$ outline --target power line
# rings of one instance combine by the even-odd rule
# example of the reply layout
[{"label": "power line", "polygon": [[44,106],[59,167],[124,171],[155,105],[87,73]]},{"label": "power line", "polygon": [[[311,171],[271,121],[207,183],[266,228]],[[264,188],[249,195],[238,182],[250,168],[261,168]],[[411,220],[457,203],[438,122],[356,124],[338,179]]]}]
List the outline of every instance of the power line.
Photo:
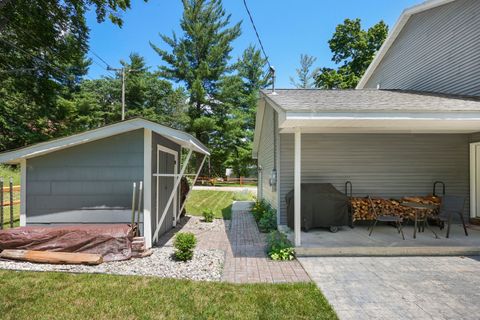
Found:
[{"label": "power line", "polygon": [[99,59],[105,64],[107,68],[110,67],[110,64],[107,62],[94,51],[91,48],[90,51],[93,55]]},{"label": "power line", "polygon": [[247,4],[246,0],[243,0],[244,6],[250,19],[252,25],[259,43],[262,51],[264,55],[268,65],[271,70],[272,68],[272,67],[270,63],[268,55],[267,55],[260,37],[255,24],[252,16]]}]

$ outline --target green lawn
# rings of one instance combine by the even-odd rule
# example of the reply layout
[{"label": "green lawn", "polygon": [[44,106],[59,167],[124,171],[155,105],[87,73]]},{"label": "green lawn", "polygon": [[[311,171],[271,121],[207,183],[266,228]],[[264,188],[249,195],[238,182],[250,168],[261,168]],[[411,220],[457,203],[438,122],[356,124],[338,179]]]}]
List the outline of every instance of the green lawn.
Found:
[{"label": "green lawn", "polygon": [[17,168],[10,166],[0,164],[0,178],[4,178],[4,186],[8,186],[9,178],[13,176],[13,181],[14,185],[19,185],[20,183],[20,170]]},{"label": "green lawn", "polygon": [[259,284],[239,285],[220,283],[199,282],[148,277],[56,273],[0,271],[0,313],[2,319],[170,319],[337,319],[336,315],[319,290],[312,283],[294,284]]},{"label": "green lawn", "polygon": [[244,201],[247,200],[253,200],[253,195],[249,194],[224,191],[200,190],[192,190],[187,202],[186,206],[187,214],[201,216],[204,209],[210,209],[214,211],[216,219],[217,218],[231,219],[231,207],[234,200]]},{"label": "green lawn", "polygon": [[[9,187],[9,178],[13,176],[13,185],[20,185],[20,173],[18,168],[13,167],[4,165],[0,165],[0,177],[4,179],[4,187]],[[10,223],[10,207],[4,207],[4,225],[5,229],[10,227],[9,221]],[[19,226],[20,206],[15,204],[14,208],[14,225],[15,227]],[[20,196],[20,192],[14,192],[14,200],[18,200]],[[9,194],[5,192],[4,197],[4,201],[7,202],[9,201]]]}]

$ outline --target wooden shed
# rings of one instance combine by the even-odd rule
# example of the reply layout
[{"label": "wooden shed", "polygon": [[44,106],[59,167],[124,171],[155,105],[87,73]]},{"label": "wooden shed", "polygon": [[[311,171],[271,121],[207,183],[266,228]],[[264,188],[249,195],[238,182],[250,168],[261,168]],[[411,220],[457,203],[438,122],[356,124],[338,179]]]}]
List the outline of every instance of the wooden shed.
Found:
[{"label": "wooden shed", "polygon": [[[202,166],[209,153],[208,149],[192,135],[144,119],[136,118],[63,138],[37,144],[17,150],[0,154],[0,163],[21,164],[21,202],[20,225],[41,225],[110,223],[130,223],[132,215],[132,197],[133,183],[142,184],[144,188],[140,218],[140,231],[145,237],[147,247],[151,247],[158,237],[175,226],[182,208],[179,194],[181,178],[185,175],[187,165],[193,157],[203,159]],[[187,155],[182,162],[182,151]],[[197,177],[198,172],[192,176]]]}]

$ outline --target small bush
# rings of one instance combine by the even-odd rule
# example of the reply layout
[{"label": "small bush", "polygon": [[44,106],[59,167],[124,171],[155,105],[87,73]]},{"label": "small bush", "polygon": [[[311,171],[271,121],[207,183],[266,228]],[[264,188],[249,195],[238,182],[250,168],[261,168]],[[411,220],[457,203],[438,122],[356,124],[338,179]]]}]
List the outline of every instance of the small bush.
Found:
[{"label": "small bush", "polygon": [[258,226],[260,231],[266,233],[273,231],[277,229],[277,219],[276,210],[270,207],[264,212],[264,213],[260,220],[258,222]]},{"label": "small bush", "polygon": [[267,253],[269,257],[273,260],[292,260],[295,258],[295,254],[293,246],[286,236],[286,235],[278,231],[272,231],[267,238]]},{"label": "small bush", "polygon": [[174,243],[175,251],[175,256],[178,260],[185,261],[191,260],[193,257],[193,251],[196,245],[197,240],[194,234],[189,232],[183,233],[177,233],[175,237]]},{"label": "small bush", "polygon": [[259,200],[261,201],[257,201],[252,208],[251,211],[256,221],[258,223],[265,213],[269,208],[270,207],[268,203],[264,200]]},{"label": "small bush", "polygon": [[214,212],[210,209],[204,209],[202,213],[205,222],[209,222],[209,223],[213,222],[214,216],[215,216]]}]

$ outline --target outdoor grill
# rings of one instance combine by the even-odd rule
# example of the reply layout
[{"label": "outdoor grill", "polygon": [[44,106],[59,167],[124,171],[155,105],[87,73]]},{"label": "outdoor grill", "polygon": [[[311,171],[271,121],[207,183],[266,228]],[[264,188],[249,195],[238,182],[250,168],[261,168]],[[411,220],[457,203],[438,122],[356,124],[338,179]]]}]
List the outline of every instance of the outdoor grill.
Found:
[{"label": "outdoor grill", "polygon": [[[315,228],[330,228],[330,231],[336,232],[340,226],[352,225],[352,221],[350,213],[350,202],[349,197],[335,188],[332,184],[324,183],[301,184],[301,228],[306,231]],[[285,197],[287,205],[287,223],[290,228],[294,229],[294,190],[291,190]]]}]

